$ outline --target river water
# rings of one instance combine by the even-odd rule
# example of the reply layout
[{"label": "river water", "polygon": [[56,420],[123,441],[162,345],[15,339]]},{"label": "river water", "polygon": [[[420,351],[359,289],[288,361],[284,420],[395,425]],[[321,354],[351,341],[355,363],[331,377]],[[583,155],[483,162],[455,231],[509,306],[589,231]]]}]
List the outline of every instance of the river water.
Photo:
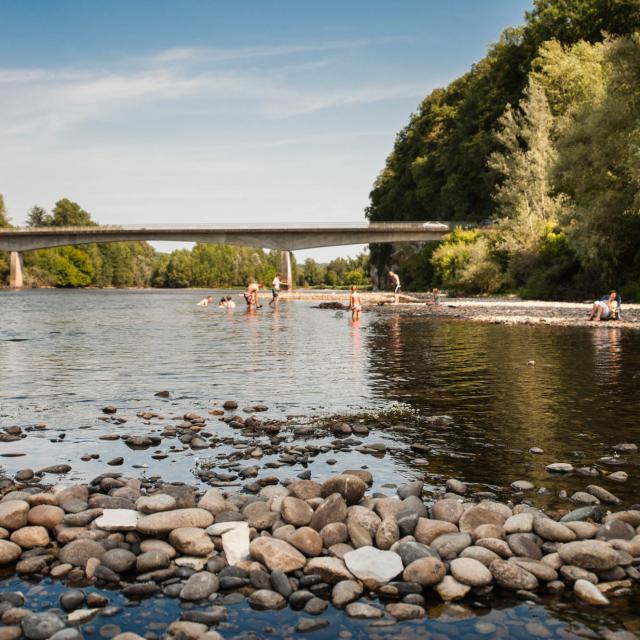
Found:
[{"label": "river water", "polygon": [[[240,296],[235,312],[196,306],[201,291],[40,291],[0,292],[0,427],[46,424],[48,429],[31,431],[25,440],[0,444],[0,473],[67,462],[74,467],[65,480],[85,480],[106,470],[105,461],[120,455],[126,460],[116,471],[135,474],[155,473],[170,481],[196,482],[192,471],[200,454],[161,447],[133,452],[121,441],[100,441],[98,436],[117,431],[129,433],[161,432],[162,420],[136,420],[139,410],[155,411],[165,418],[192,411],[204,414],[226,399],[236,399],[241,405],[267,404],[266,418],[298,420],[317,415],[397,410],[402,431],[388,431],[386,417],[370,437],[387,445],[387,455],[375,458],[353,450],[339,468],[368,466],[376,479],[375,490],[421,477],[433,490],[451,476],[467,481],[472,488],[507,496],[512,481],[527,479],[550,492],[530,497],[533,503],[552,508],[572,508],[558,493],[582,490],[592,480],[576,475],[558,478],[544,471],[549,462],[570,462],[575,466],[593,466],[619,442],[640,442],[640,333],[610,327],[586,328],[494,325],[372,312],[354,326],[347,314],[317,309],[312,301],[283,301],[276,312],[266,306],[247,316]],[[598,629],[640,628],[636,609],[640,603],[634,598],[616,603],[603,614],[560,598],[538,604],[506,601],[491,611],[434,606],[425,622],[401,625],[417,637],[476,637],[478,619],[494,624],[501,637],[536,637],[531,623],[542,620],[551,637],[591,636]],[[621,458],[618,465],[600,468],[628,471],[629,481],[623,484],[598,480],[629,504],[640,502],[639,455]],[[233,610],[238,620],[228,628],[236,633],[292,623],[291,612],[261,614],[246,621],[242,604]],[[363,638],[372,631],[333,611],[334,624],[314,636],[335,637],[338,628]],[[310,466],[315,480],[334,473],[329,454],[317,456]],[[411,419],[410,409],[422,416],[449,415],[453,421],[429,427]],[[120,426],[105,421],[100,409],[112,404],[128,422]],[[418,442],[429,447],[429,453],[417,455],[410,446]],[[380,636],[399,633],[398,626],[375,631]],[[286,478],[300,471],[284,468],[273,472]],[[154,611],[156,600],[141,603],[141,611]],[[100,637],[97,622],[84,636]],[[172,392],[168,400],[153,395],[161,389]],[[12,588],[20,581],[12,576],[2,587]],[[80,456],[93,453],[100,457],[82,463]],[[544,455],[530,455],[530,447],[542,447]],[[115,621],[129,629],[125,614]],[[161,451],[167,456],[160,461],[150,456]],[[55,594],[56,584],[44,591]]]}]

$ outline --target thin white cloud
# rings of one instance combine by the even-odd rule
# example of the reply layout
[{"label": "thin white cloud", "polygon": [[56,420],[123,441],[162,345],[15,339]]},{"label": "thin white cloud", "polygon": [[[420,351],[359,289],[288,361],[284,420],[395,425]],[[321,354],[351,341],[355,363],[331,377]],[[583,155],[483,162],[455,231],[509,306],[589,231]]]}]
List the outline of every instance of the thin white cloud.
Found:
[{"label": "thin white cloud", "polygon": [[[147,105],[152,109],[173,102],[203,115],[234,116],[239,108],[257,118],[278,119],[312,114],[327,109],[421,96],[425,91],[420,85],[390,84],[350,86],[346,88],[327,86],[334,82],[331,78],[320,85],[295,81],[296,74],[306,74],[329,63],[325,60],[293,61],[289,60],[266,71],[249,68],[232,68],[214,63],[255,57],[292,56],[304,52],[323,52],[390,42],[398,38],[380,38],[368,40],[331,41],[305,45],[290,45],[222,50],[185,47],[163,51],[141,63],[140,59],[110,68],[0,69],[0,83],[4,97],[0,104],[0,136],[20,137],[56,135],[69,130],[80,123],[108,120],[128,110]],[[128,125],[135,127],[134,117]],[[184,64],[174,65],[178,60]]]},{"label": "thin white cloud", "polygon": [[238,60],[284,56],[299,54],[335,51],[404,42],[410,40],[405,36],[385,36],[387,37],[334,40],[301,44],[267,45],[255,47],[244,47],[223,49],[206,47],[180,47],[170,48],[147,57],[146,60],[155,63],[167,63],[191,61],[224,62]]}]

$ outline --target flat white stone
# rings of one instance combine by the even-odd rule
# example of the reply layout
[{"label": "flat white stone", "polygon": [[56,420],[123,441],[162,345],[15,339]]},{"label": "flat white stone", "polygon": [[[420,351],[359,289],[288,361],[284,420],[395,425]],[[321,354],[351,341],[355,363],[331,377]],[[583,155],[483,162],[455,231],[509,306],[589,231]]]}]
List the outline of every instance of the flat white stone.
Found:
[{"label": "flat white stone", "polygon": [[222,534],[222,543],[227,563],[231,566],[235,565],[244,560],[250,560],[250,539],[248,527],[237,527]]},{"label": "flat white stone", "polygon": [[206,533],[211,536],[221,536],[225,533],[234,530],[246,528],[248,531],[248,523],[245,521],[235,521],[231,522],[218,523],[211,525],[206,529]]},{"label": "flat white stone", "polygon": [[70,624],[82,624],[92,619],[98,613],[99,609],[97,608],[92,608],[90,609],[78,609],[71,612],[67,615],[67,622]]},{"label": "flat white stone", "polygon": [[137,521],[144,515],[137,511],[129,509],[104,509],[102,515],[95,520],[95,525],[101,529],[108,531],[131,531],[136,530]]},{"label": "flat white stone", "polygon": [[177,566],[184,567],[192,568],[196,571],[200,571],[204,569],[209,559],[213,556],[218,554],[214,553],[206,557],[183,556],[175,559],[174,562]]},{"label": "flat white stone", "polygon": [[343,559],[350,572],[356,577],[366,583],[371,582],[382,584],[386,584],[398,575],[402,573],[404,567],[401,558],[397,553],[390,551],[383,551],[370,546],[365,546],[345,554]]},{"label": "flat white stone", "polygon": [[550,472],[554,472],[567,473],[573,471],[574,467],[569,463],[562,463],[558,462],[556,463],[552,463],[546,466],[546,470]]}]

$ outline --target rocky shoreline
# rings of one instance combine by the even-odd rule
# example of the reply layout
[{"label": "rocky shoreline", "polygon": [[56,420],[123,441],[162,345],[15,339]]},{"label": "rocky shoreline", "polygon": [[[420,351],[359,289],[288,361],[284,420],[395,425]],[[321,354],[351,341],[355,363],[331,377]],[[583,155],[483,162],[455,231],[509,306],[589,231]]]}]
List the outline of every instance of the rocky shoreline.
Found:
[{"label": "rocky shoreline", "polygon": [[[235,429],[270,437],[270,444],[246,446],[224,463],[198,467],[197,476],[212,488],[165,482],[157,476],[135,478],[109,469],[87,482],[47,483],[48,474],[66,474],[69,465],[55,465],[37,472],[25,468],[0,481],[0,576],[58,580],[66,587],[56,607],[44,613],[17,591],[0,592],[0,640],[46,640],[76,640],[82,637],[82,627],[97,616],[116,612],[108,597],[87,588],[97,586],[119,594],[133,603],[156,596],[180,601],[181,612],[163,633],[149,630],[144,637],[220,639],[229,606],[245,600],[255,610],[289,609],[299,614],[294,631],[304,634],[331,627],[330,607],[352,620],[368,621],[372,633],[408,620],[423,620],[429,602],[465,602],[487,607],[506,593],[530,602],[549,597],[579,602],[594,609],[635,596],[640,578],[640,504],[626,504],[607,488],[592,483],[566,497],[573,507],[546,512],[533,506],[536,487],[526,479],[513,482],[508,498],[472,488],[454,477],[444,480],[438,490],[427,492],[421,479],[399,485],[393,493],[373,492],[374,475],[368,468],[350,469],[343,465],[330,477],[313,481],[309,470],[283,478],[265,475],[258,464],[243,465],[243,460],[258,461],[268,446],[279,452],[281,464],[290,466],[314,454],[314,446],[284,444],[279,435],[285,425],[237,415],[235,401],[209,412]],[[216,437],[204,428],[206,419],[190,411],[172,432],[191,448],[208,447]],[[321,428],[338,438],[337,455],[357,443],[349,440],[369,429],[361,423],[329,421],[325,424],[299,426],[299,437]],[[548,474],[595,475],[563,462],[546,465]],[[620,443],[615,453],[633,457],[638,453],[635,443]],[[628,632],[602,629],[600,637],[622,639],[635,636]],[[134,640],[142,636],[127,631],[113,636],[121,640]],[[606,474],[611,481],[626,482],[624,471]],[[374,443],[365,446],[373,456],[381,452]],[[104,414],[114,420],[115,408],[105,407]],[[131,445],[148,446],[142,435]],[[415,455],[427,455],[415,444]]]},{"label": "rocky shoreline", "polygon": [[[363,311],[384,314],[400,314],[405,316],[443,318],[493,324],[506,324],[545,325],[575,327],[634,329],[640,329],[640,304],[624,304],[621,320],[593,322],[588,320],[591,304],[587,302],[577,303],[550,301],[522,300],[515,298],[449,298],[444,295],[436,305],[430,294],[412,292],[410,296],[402,296],[400,304],[394,305],[390,294],[376,293],[362,293],[363,303]],[[318,301],[317,309],[348,310],[348,296],[337,294],[319,294],[311,293],[291,294],[292,299]]]}]

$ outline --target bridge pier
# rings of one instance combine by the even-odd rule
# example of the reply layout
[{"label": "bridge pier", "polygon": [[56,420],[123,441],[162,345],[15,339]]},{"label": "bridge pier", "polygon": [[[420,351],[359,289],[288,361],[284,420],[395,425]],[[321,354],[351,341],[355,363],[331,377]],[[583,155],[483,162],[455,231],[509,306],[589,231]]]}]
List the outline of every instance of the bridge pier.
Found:
[{"label": "bridge pier", "polygon": [[287,251],[281,251],[281,275],[286,283],[287,289],[289,291],[293,291],[294,287],[292,268],[291,253],[293,252]]},{"label": "bridge pier", "polygon": [[21,252],[11,251],[10,256],[10,271],[9,284],[10,288],[17,289],[23,287],[23,256]]}]

